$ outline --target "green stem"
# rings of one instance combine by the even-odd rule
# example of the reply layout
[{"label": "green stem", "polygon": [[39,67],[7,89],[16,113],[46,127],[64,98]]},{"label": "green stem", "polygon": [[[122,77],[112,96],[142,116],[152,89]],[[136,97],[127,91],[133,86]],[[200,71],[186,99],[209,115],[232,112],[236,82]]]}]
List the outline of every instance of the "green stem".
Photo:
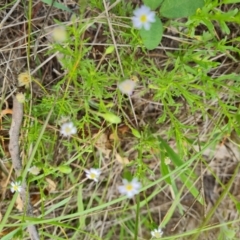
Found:
[{"label": "green stem", "polygon": [[135,226],[134,239],[135,240],[137,240],[138,234],[139,219],[140,205],[140,197],[138,193],[136,200],[137,198],[136,213],[136,219],[135,224],[136,222]]}]

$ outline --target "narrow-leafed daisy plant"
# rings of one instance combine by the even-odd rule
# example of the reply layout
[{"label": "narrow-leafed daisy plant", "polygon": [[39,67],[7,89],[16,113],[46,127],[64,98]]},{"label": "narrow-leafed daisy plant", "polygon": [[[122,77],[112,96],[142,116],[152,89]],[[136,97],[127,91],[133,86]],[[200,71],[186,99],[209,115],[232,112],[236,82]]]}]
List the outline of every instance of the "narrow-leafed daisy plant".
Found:
[{"label": "narrow-leafed daisy plant", "polygon": [[141,7],[133,11],[134,16],[132,18],[133,26],[137,29],[145,28],[143,29],[148,30],[149,30],[151,26],[151,23],[155,22],[155,12],[151,11],[150,8],[144,5],[141,6]]},{"label": "narrow-leafed daisy plant", "polygon": [[133,92],[136,86],[136,82],[132,80],[127,79],[127,80],[124,81],[118,84],[118,87],[120,91],[124,94],[129,95],[129,96],[132,95]]},{"label": "narrow-leafed daisy plant", "polygon": [[99,169],[92,168],[89,170],[85,170],[86,176],[87,178],[96,181],[94,182],[98,182],[101,172],[101,170]]},{"label": "narrow-leafed daisy plant", "polygon": [[12,193],[17,192],[21,192],[22,188],[21,186],[21,182],[11,182],[11,188],[10,189]]},{"label": "narrow-leafed daisy plant", "polygon": [[38,175],[40,173],[40,169],[38,167],[34,166],[32,166],[32,167],[28,169],[28,172],[34,175]]},{"label": "narrow-leafed daisy plant", "polygon": [[68,137],[74,134],[76,134],[77,130],[78,129],[74,126],[73,122],[66,122],[68,123],[63,123],[61,127],[60,133],[65,137]]},{"label": "narrow-leafed daisy plant", "polygon": [[155,230],[151,231],[151,234],[153,238],[161,238],[163,234],[163,232],[161,228],[157,228],[159,229],[153,229]]},{"label": "narrow-leafed daisy plant", "polygon": [[127,179],[123,179],[123,185],[119,186],[118,187],[119,192],[123,195],[125,195],[129,198],[133,198],[133,196],[139,193],[142,185],[141,184],[138,180],[137,178],[133,178],[132,181],[128,181]]},{"label": "narrow-leafed daisy plant", "polygon": [[23,72],[18,75],[18,86],[21,87],[29,88],[31,81],[31,77],[30,73],[26,71],[27,72]]},{"label": "narrow-leafed daisy plant", "polygon": [[59,43],[65,42],[67,38],[67,34],[65,26],[58,26],[54,28],[52,34],[52,36],[54,40],[55,41]]}]

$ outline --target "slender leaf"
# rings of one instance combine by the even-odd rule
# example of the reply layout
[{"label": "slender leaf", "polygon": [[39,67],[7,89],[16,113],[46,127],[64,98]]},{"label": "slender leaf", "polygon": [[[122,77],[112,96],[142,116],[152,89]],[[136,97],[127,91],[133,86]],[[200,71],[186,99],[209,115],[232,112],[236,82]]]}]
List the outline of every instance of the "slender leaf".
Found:
[{"label": "slender leaf", "polygon": [[[84,211],[83,195],[83,192],[82,185],[80,185],[78,191],[78,199],[77,197],[78,201],[77,199],[78,211],[80,212]],[[83,216],[79,217],[79,223],[80,227],[84,229],[85,227],[85,222],[86,218],[83,214]]]},{"label": "slender leaf", "polygon": [[223,0],[222,3],[223,4],[228,4],[239,3],[239,0]]},{"label": "slender leaf", "polygon": [[[199,192],[197,188],[194,185],[190,178],[195,177],[194,173],[189,170],[190,169],[186,169],[183,173],[182,169],[180,173],[179,172],[179,177],[184,184],[185,184],[187,188],[195,198],[199,197]],[[165,149],[168,155],[171,159],[173,163],[176,167],[180,167],[185,164],[185,162],[181,160],[181,159],[172,149],[162,138],[158,137],[161,149]],[[202,199],[198,198],[198,201],[202,203]]]},{"label": "slender leaf", "polygon": [[[67,197],[69,198],[64,199],[61,201],[57,203],[52,206],[45,212],[44,212],[43,216],[47,216],[48,214],[52,212],[56,209],[67,204],[71,198],[72,197]],[[43,217],[41,216],[43,215],[39,216],[39,217]]]},{"label": "slender leaf", "polygon": [[[70,9],[63,4],[56,1],[53,3],[53,7],[55,7],[62,10],[69,12],[72,12]],[[53,0],[40,0],[43,2],[49,5],[50,7],[51,5]]]}]

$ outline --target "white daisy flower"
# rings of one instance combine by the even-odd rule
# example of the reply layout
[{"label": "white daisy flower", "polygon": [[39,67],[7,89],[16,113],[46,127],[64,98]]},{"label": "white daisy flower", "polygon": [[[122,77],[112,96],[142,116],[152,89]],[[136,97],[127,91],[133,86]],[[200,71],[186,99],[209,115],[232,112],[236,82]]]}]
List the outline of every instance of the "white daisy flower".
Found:
[{"label": "white daisy flower", "polygon": [[133,11],[134,16],[132,18],[133,26],[138,29],[141,29],[142,27],[146,30],[149,30],[151,26],[151,23],[155,22],[155,12],[151,11],[150,8],[144,5],[141,6],[141,7]]},{"label": "white daisy flower", "polygon": [[161,228],[157,228],[159,229],[153,229],[155,230],[151,231],[151,234],[153,238],[161,238],[163,234],[163,232]]},{"label": "white daisy flower", "polygon": [[100,169],[96,169],[92,168],[89,170],[85,170],[86,174],[86,176],[87,178],[95,181],[96,182],[98,182],[100,174],[101,174],[101,170]]},{"label": "white daisy flower", "polygon": [[20,87],[24,87],[29,88],[31,81],[32,81],[31,76],[29,72],[26,71],[21,73],[18,75],[18,86]]},{"label": "white daisy flower", "polygon": [[53,39],[57,42],[61,43],[66,41],[67,39],[67,32],[65,26],[58,26],[54,28],[52,34]]},{"label": "white daisy flower", "polygon": [[12,193],[15,192],[21,192],[22,188],[21,186],[21,182],[11,182],[11,189],[10,189]]},{"label": "white daisy flower", "polygon": [[168,165],[171,163],[171,159],[168,157],[167,156],[164,160],[165,164]]},{"label": "white daisy flower", "polygon": [[29,172],[34,175],[38,175],[40,173],[40,169],[38,167],[34,166],[33,166],[27,170],[29,171]]},{"label": "white daisy flower", "polygon": [[69,122],[62,124],[60,132],[63,136],[68,137],[66,136],[71,136],[72,134],[76,134],[77,130],[77,129],[72,122]]},{"label": "white daisy flower", "polygon": [[142,185],[141,184],[138,180],[137,178],[133,178],[132,181],[129,181],[125,179],[123,179],[123,184],[122,186],[118,186],[118,188],[119,192],[123,195],[125,195],[129,198],[131,198],[135,195],[139,193]]},{"label": "white daisy flower", "polygon": [[119,89],[123,94],[132,95],[133,92],[136,85],[136,82],[132,80],[131,80],[128,79],[118,84],[118,87]]},{"label": "white daisy flower", "polygon": [[25,95],[22,93],[20,92],[16,94],[16,98],[19,103],[24,103],[25,101]]}]

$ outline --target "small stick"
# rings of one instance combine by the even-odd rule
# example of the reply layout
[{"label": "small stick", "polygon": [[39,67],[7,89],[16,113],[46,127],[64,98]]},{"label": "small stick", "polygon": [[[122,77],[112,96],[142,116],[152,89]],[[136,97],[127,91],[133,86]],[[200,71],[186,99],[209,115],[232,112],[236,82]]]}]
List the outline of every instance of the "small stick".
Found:
[{"label": "small stick", "polygon": [[17,176],[20,176],[22,168],[22,165],[20,157],[19,142],[19,134],[22,122],[23,114],[23,104],[19,102],[18,101],[14,95],[13,97],[13,103],[12,120],[11,127],[9,132],[10,138],[9,147],[9,151],[11,155],[13,166],[16,172]]},{"label": "small stick", "polygon": [[[23,116],[23,104],[18,101],[16,97],[17,96],[13,96],[13,106],[12,117],[12,121],[9,133],[10,137],[9,147],[9,151],[12,159],[13,167],[15,170],[18,177],[21,175],[22,167],[22,162],[20,156],[19,139],[19,135],[21,127]],[[22,189],[20,192],[20,196],[25,206],[25,210],[27,215],[29,216],[33,216],[33,210],[30,202],[29,195],[27,191],[27,185],[25,179],[22,179]],[[31,240],[40,240],[37,229],[35,225],[30,224],[27,228],[30,236]]]}]

